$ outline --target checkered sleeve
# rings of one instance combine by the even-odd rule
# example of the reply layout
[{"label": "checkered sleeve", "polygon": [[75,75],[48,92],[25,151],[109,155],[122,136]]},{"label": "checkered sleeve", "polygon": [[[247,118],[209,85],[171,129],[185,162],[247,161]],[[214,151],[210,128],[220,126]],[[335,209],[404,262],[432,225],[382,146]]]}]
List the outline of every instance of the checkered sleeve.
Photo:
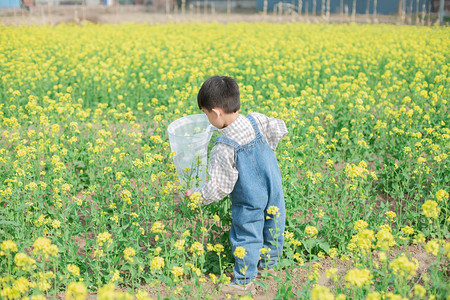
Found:
[{"label": "checkered sleeve", "polygon": [[272,150],[275,151],[280,140],[286,136],[288,132],[287,128],[284,121],[280,119],[272,118],[260,113],[252,113],[251,115],[256,119],[259,127],[262,133],[263,134]]},{"label": "checkered sleeve", "polygon": [[238,172],[235,167],[234,156],[234,149],[231,147],[220,143],[215,145],[211,151],[210,155],[208,171],[209,175],[209,179],[203,187],[194,190],[194,192],[198,192],[202,195],[204,204],[209,204],[222,199],[227,195],[231,193],[238,178]]}]

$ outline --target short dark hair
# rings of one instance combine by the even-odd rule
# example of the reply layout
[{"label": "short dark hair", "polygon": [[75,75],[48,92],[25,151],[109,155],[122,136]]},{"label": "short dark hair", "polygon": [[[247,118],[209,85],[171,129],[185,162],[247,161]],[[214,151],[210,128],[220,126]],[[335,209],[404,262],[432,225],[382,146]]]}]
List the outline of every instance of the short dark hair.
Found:
[{"label": "short dark hair", "polygon": [[197,95],[198,105],[201,110],[203,108],[209,111],[216,107],[223,109],[225,113],[232,113],[237,112],[240,108],[240,95],[239,88],[237,82],[233,78],[225,76],[213,76],[206,80],[202,85]]}]

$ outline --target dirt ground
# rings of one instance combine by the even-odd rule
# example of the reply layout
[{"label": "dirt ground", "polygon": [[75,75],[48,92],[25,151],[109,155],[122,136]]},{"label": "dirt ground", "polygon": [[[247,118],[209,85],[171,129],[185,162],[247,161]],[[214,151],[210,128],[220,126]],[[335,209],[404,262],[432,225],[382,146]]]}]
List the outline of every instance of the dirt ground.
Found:
[{"label": "dirt ground", "polygon": [[[413,245],[406,247],[401,247],[391,253],[391,260],[402,252],[406,252],[408,256],[418,259],[419,265],[417,272],[421,276],[426,273],[428,268],[434,260],[434,256],[426,252],[423,246]],[[352,264],[348,261],[343,261],[339,259],[333,260],[327,257],[318,262],[322,265],[319,269],[320,277],[318,281],[318,284],[331,288],[335,288],[335,283],[325,275],[327,269],[334,267],[338,269],[338,274],[343,278],[348,270],[352,268]],[[260,280],[266,283],[268,287],[267,291],[263,288],[257,285],[256,292],[251,296],[256,300],[274,299],[280,285],[277,281],[273,280],[271,276],[267,276],[266,280],[262,279]],[[305,264],[306,266],[294,268],[292,275],[292,291],[296,293],[301,290],[308,283],[309,265]],[[151,288],[147,289],[150,297],[157,299],[158,291],[160,292],[160,296],[166,297],[165,287],[160,287],[160,289]],[[281,284],[286,281],[286,270],[280,270],[277,275],[282,278]],[[217,294],[212,294],[213,299],[226,299],[225,295],[215,293]],[[345,282],[341,282],[341,284],[345,284]],[[317,263],[316,261],[311,264]]]},{"label": "dirt ground", "polygon": [[[343,261],[339,259],[333,260],[327,256],[319,262],[321,266],[319,270],[320,277],[317,284],[329,287],[330,289],[334,288],[336,283],[332,280],[326,277],[326,270],[333,267],[338,269],[337,275],[341,278],[337,283],[341,285],[345,284],[343,278],[348,270],[354,267],[349,261]],[[413,245],[405,247],[401,247],[395,250],[390,254],[391,260],[403,252],[407,253],[408,257],[415,257],[419,262],[419,267],[417,271],[418,277],[417,282],[421,282],[423,275],[428,272],[428,268],[435,259],[433,255],[426,252],[423,246]],[[254,300],[259,300],[274,299],[280,284],[270,276],[265,279],[259,280],[263,282],[268,286],[267,290],[257,285],[256,292],[252,295]],[[304,288],[308,281],[309,268],[309,264],[305,264],[303,267],[297,266],[292,270],[292,291],[296,294]],[[147,291],[149,296],[154,299],[174,298],[170,290],[168,295],[165,284],[161,284],[155,287],[143,286],[140,288]],[[212,293],[215,287],[209,280],[203,287],[203,294],[210,296],[214,299],[227,299],[226,295],[217,292]],[[280,270],[277,275],[282,278],[281,285],[286,281],[286,270]],[[96,294],[91,292],[86,299],[91,300],[96,299]],[[64,292],[60,292],[57,299],[64,299]],[[185,284],[192,284],[187,279]],[[314,264],[318,262],[312,262]]]},{"label": "dirt ground", "polygon": [[[217,22],[221,23],[234,22],[297,22],[320,23],[330,22],[331,23],[346,23],[350,22],[365,23],[400,23],[401,21],[398,16],[382,15],[378,15],[376,20],[372,15],[368,17],[365,15],[356,15],[353,20],[352,17],[338,14],[327,17],[308,15],[299,15],[295,13],[286,12],[281,15],[272,12],[265,15],[261,12],[254,12],[248,9],[238,13],[235,12],[228,14],[224,11],[212,11],[210,8],[205,15],[203,8],[197,9],[193,7],[187,8],[183,15],[180,10],[168,14],[161,12],[153,11],[149,8],[145,6],[117,6],[113,7],[97,6],[81,6],[74,5],[70,6],[31,6],[29,10],[19,9],[0,10],[0,24],[9,25],[41,25],[45,24],[56,25],[62,23],[71,23],[82,24],[87,21],[95,23],[109,23],[116,24],[133,22],[134,23],[175,23],[198,22]],[[407,17],[404,24],[415,24],[415,18],[411,20]]]}]

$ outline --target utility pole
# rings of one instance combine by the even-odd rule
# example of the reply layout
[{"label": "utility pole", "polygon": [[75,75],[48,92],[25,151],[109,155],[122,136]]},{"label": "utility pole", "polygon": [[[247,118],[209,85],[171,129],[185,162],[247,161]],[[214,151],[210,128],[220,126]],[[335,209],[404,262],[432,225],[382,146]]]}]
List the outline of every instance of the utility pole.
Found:
[{"label": "utility pole", "polygon": [[416,20],[415,24],[417,25],[419,22],[419,0],[416,0]]},{"label": "utility pole", "polygon": [[442,25],[443,25],[444,9],[444,0],[440,0],[439,15],[439,24]]},{"label": "utility pole", "polygon": [[327,21],[329,22],[330,17],[331,3],[330,5],[331,0],[328,0],[327,2],[327,6],[326,13]]},{"label": "utility pole", "polygon": [[374,12],[373,10],[374,23],[378,23],[377,16],[377,0],[374,0]]},{"label": "utility pole", "polygon": [[352,15],[352,22],[355,22],[356,20],[356,0],[353,0]]}]

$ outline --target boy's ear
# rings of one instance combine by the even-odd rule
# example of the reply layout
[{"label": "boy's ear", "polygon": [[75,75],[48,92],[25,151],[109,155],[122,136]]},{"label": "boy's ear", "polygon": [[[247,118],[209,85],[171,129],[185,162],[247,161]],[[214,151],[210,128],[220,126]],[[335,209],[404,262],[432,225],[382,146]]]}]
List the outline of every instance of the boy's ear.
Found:
[{"label": "boy's ear", "polygon": [[222,110],[219,108],[212,108],[211,110],[214,114],[216,117],[216,118],[220,116],[222,114]]}]

